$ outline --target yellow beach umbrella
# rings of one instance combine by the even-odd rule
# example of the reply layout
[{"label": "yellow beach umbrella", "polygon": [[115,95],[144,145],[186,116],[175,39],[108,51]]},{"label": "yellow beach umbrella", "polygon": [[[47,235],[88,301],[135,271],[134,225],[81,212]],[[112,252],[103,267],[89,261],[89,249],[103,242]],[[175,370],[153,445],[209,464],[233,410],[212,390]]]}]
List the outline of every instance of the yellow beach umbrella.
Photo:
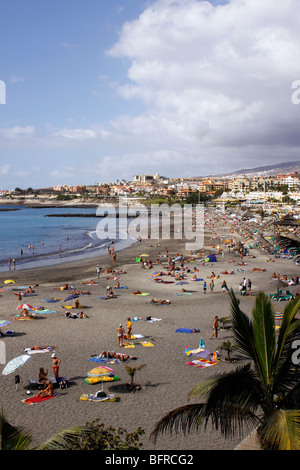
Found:
[{"label": "yellow beach umbrella", "polygon": [[15,283],[15,281],[13,280],[5,280],[4,283],[7,284]]},{"label": "yellow beach umbrella", "polygon": [[140,257],[147,257],[151,255],[148,254],[141,254]]}]

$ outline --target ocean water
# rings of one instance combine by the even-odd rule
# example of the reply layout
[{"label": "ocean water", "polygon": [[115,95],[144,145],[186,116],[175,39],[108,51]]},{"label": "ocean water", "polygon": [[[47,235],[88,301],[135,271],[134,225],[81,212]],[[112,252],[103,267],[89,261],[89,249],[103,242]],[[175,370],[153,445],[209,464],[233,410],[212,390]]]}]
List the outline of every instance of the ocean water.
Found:
[{"label": "ocean water", "polygon": [[[45,215],[58,214],[95,214],[98,208],[72,208],[62,207],[58,208],[50,207],[31,208],[22,206],[0,206],[0,209],[16,209],[14,210],[0,210],[0,272],[8,271],[8,258],[15,259],[17,269],[47,266],[71,260],[77,260],[89,257],[93,257],[107,253],[107,247],[113,239],[115,251],[123,249],[136,242],[136,238],[130,238],[127,234],[128,224],[133,222],[127,218],[71,217],[49,217]],[[114,209],[102,208],[103,212],[114,212]]]}]

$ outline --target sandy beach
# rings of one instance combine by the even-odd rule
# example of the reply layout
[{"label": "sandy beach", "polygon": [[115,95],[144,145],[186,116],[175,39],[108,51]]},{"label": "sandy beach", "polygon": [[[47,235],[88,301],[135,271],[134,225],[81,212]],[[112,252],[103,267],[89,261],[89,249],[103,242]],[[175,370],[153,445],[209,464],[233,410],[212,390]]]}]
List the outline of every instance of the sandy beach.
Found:
[{"label": "sandy beach", "polygon": [[[206,227],[205,246],[191,261],[183,240],[145,240],[117,253],[116,263],[108,254],[98,258],[62,264],[41,269],[18,270],[1,273],[0,319],[12,321],[3,331],[13,330],[16,335],[1,337],[1,344],[5,345],[6,361],[25,353],[24,349],[39,345],[55,346],[56,355],[61,360],[60,375],[69,377],[69,388],[58,390],[58,397],[30,406],[21,401],[28,398],[29,380],[37,379],[40,367],[50,370],[48,376],[53,376],[51,366],[51,352],[30,354],[32,359],[18,370],[21,381],[16,390],[14,382],[15,373],[0,376],[1,401],[6,417],[11,424],[25,427],[33,436],[33,445],[39,444],[62,429],[77,425],[83,425],[98,418],[108,426],[121,426],[131,432],[141,426],[146,433],[141,439],[144,450],[233,450],[247,434],[224,440],[220,433],[208,429],[186,436],[160,436],[155,444],[149,440],[149,435],[155,424],[165,413],[188,402],[187,393],[196,384],[207,378],[231,369],[243,363],[243,359],[236,356],[236,362],[228,364],[219,347],[224,341],[232,340],[231,329],[220,330],[218,339],[211,339],[213,318],[217,315],[221,318],[230,314],[229,298],[220,288],[224,279],[240,298],[242,310],[250,315],[257,292],[275,293],[276,289],[271,284],[272,273],[286,274],[289,279],[299,275],[299,267],[290,259],[271,256],[259,248],[249,250],[251,256],[245,256],[241,265],[239,255],[228,250],[223,241],[227,238],[241,239],[242,226],[222,216],[210,220]],[[142,388],[131,394],[124,386],[130,379],[123,364],[107,364],[121,380],[102,384],[105,393],[116,393],[121,399],[116,402],[94,402],[79,400],[83,394],[94,393],[102,388],[101,384],[87,384],[84,380],[90,370],[101,364],[88,360],[99,355],[104,350],[113,350],[138,357],[128,362],[129,366],[147,365],[136,373],[135,380]],[[219,362],[211,367],[199,368],[186,364],[192,359],[185,354],[185,348],[198,349],[201,337],[210,351],[220,350]],[[34,296],[23,297],[21,302],[30,304],[34,308],[43,307],[55,313],[38,313],[35,320],[15,320],[19,302],[16,287],[37,285]],[[183,254],[187,285],[179,285],[174,277],[166,275],[158,277],[164,282],[156,282],[153,272],[168,272],[168,258],[175,258],[177,253]],[[63,302],[70,292],[54,290],[66,283],[77,291],[84,292],[79,298],[82,308],[73,312],[83,311],[87,318],[70,319],[66,317],[66,305],[72,305],[74,301]],[[120,323],[125,327],[128,317],[132,318],[132,335],[143,336],[131,339],[133,348],[117,347],[117,329]],[[240,296],[239,286],[244,277],[252,280],[252,295]],[[148,254],[153,263],[153,269],[143,268],[135,259],[142,254]],[[202,263],[208,253],[216,253],[218,244],[222,246],[224,255],[216,254],[217,262]],[[112,286],[115,298],[101,300],[108,286]],[[203,281],[198,282],[191,280],[194,275],[207,282],[207,293],[203,293]],[[209,284],[212,272],[216,274],[213,293],[210,293]],[[276,313],[283,310],[286,302],[274,302]],[[151,299],[169,300],[170,304],[150,304]],[[115,272],[126,271],[121,274],[104,274],[106,267],[111,267]],[[197,333],[175,332],[180,329],[200,329]],[[97,263],[103,268],[98,281],[96,273]],[[57,303],[47,303],[44,299],[61,298]],[[286,287],[295,294],[299,290],[298,286]],[[114,289],[117,281],[117,277],[122,289]],[[4,284],[10,278],[16,284]],[[138,291],[149,295],[132,295]],[[85,284],[91,279],[97,284]],[[232,270],[235,274],[221,274]],[[0,364],[1,372],[6,364]]]}]

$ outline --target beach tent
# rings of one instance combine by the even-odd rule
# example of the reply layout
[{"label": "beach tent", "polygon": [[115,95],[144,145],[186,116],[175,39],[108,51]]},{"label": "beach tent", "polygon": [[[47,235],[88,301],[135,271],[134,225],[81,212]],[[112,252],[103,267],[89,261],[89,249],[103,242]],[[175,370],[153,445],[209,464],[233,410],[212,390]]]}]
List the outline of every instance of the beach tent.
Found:
[{"label": "beach tent", "polygon": [[207,255],[206,259],[205,257],[205,262],[216,262],[217,260],[216,256],[213,254],[209,254],[211,255]]}]

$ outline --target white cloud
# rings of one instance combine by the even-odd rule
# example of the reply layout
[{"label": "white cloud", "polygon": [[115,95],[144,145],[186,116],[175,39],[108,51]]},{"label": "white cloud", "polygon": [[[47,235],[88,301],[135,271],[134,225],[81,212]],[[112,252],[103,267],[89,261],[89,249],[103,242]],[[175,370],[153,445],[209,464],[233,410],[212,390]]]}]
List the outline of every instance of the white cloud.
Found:
[{"label": "white cloud", "polygon": [[35,132],[35,128],[32,126],[24,126],[26,127],[19,126],[15,126],[11,128],[4,128],[0,129],[0,136],[1,136],[5,139],[13,140],[22,139],[33,136]]},{"label": "white cloud", "polygon": [[[148,108],[144,115],[120,117],[113,122],[116,127],[134,135],[143,134],[147,139],[152,135],[158,146],[172,140],[171,149],[182,145],[186,154],[207,157],[207,152],[215,149],[213,155],[221,154],[221,148],[238,148],[236,155],[242,156],[244,149],[247,156],[249,146],[262,147],[283,144],[286,149],[290,146],[299,145],[298,133],[300,109],[291,105],[291,84],[299,75],[300,17],[296,13],[299,7],[297,0],[278,1],[232,0],[227,4],[215,6],[207,2],[196,0],[159,0],[149,6],[136,20],[124,24],[118,42],[107,52],[112,58],[129,58],[128,82],[118,87],[119,94],[128,101],[140,98]],[[264,152],[266,158],[272,159],[273,151],[270,147],[270,157]]]},{"label": "white cloud", "polygon": [[12,75],[10,78],[11,83],[15,83],[22,82],[25,80],[21,77],[17,77],[19,76]]},{"label": "white cloud", "polygon": [[5,175],[9,174],[11,167],[9,164],[5,164],[0,167],[0,174],[1,176],[5,176]]},{"label": "white cloud", "polygon": [[104,139],[108,137],[109,135],[108,131],[102,130],[97,130],[90,128],[82,129],[78,128],[80,129],[62,129],[57,131],[53,133],[54,136],[63,137],[67,139],[80,141],[84,141],[94,139],[100,138],[100,139],[104,138]]}]

